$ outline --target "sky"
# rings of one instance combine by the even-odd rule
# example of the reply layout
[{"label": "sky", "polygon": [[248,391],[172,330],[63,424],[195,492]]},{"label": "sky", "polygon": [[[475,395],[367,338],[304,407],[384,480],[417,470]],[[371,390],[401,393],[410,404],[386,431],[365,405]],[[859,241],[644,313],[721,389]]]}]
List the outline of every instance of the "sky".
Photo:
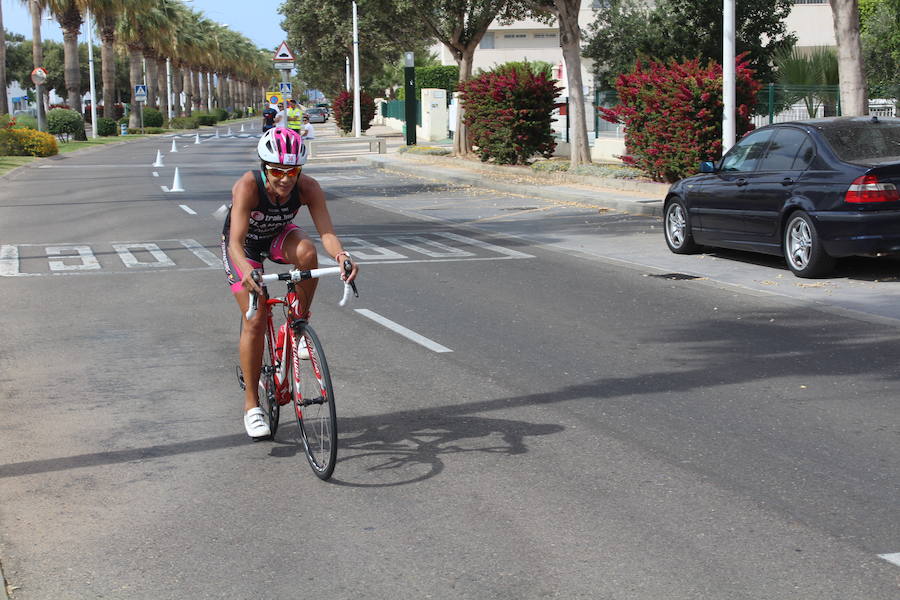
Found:
[{"label": "sky", "polygon": [[[286,36],[280,25],[282,17],[277,11],[283,0],[255,0],[251,2],[235,0],[194,0],[186,3],[210,19],[226,25],[231,29],[243,34],[258,46],[275,49]],[[2,4],[3,27],[8,31],[31,37],[31,19],[26,4],[21,0],[0,0]],[[42,35],[45,39],[62,41],[62,33],[56,21],[43,20]],[[82,41],[86,41],[85,30],[82,26]]]}]

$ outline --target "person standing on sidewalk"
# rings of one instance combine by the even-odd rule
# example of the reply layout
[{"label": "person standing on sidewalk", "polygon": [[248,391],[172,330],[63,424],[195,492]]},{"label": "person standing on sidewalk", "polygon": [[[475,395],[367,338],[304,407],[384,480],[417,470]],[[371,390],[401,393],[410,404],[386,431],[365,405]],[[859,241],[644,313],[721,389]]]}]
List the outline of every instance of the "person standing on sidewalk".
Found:
[{"label": "person standing on sidewalk", "polygon": [[302,122],[304,113],[297,105],[296,100],[290,98],[289,103],[289,107],[286,112],[287,120],[287,127],[300,134],[303,128],[303,124]]},{"label": "person standing on sidewalk", "polygon": [[315,139],[315,132],[313,127],[309,120],[309,116],[305,113],[303,116],[303,126],[300,132],[304,140],[308,140]]}]

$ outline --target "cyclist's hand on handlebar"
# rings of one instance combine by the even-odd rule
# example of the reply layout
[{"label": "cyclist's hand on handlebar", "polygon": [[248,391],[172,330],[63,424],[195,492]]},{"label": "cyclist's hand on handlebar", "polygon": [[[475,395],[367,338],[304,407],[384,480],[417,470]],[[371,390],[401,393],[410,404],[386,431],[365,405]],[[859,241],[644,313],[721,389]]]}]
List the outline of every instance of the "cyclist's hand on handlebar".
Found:
[{"label": "cyclist's hand on handlebar", "polygon": [[261,274],[258,269],[253,269],[242,275],[241,284],[245,290],[259,294],[263,292],[259,284]]},{"label": "cyclist's hand on handlebar", "polygon": [[[342,262],[344,270],[341,274],[341,279],[346,282],[349,283],[353,282],[357,276],[358,272],[358,266],[351,258],[347,257],[341,257],[345,259]],[[348,264],[349,266],[349,272],[348,269]]]}]

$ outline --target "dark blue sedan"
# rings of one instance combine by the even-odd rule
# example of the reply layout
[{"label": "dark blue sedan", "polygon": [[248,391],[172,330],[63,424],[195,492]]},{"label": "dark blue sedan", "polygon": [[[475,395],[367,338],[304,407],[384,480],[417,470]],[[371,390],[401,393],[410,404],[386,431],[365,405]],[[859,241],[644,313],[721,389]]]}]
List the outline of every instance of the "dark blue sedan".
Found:
[{"label": "dark blue sedan", "polygon": [[790,269],[799,277],[814,277],[826,274],[834,267],[834,258],[855,255],[900,254],[900,118],[838,117],[774,124],[749,132],[729,150],[719,163],[701,163],[700,174],[677,181],[668,191],[664,208],[665,238],[671,251],[680,254],[696,253],[704,246],[724,247],[784,256]]}]

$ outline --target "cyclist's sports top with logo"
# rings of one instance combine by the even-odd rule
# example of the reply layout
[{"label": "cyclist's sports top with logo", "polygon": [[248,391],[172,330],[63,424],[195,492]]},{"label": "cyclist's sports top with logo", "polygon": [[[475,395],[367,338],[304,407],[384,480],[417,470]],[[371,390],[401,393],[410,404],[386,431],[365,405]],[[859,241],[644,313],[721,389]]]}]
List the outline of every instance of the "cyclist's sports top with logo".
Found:
[{"label": "cyclist's sports top with logo", "polygon": [[[251,211],[248,232],[244,242],[244,250],[245,256],[254,268],[260,268],[265,257],[275,262],[286,264],[290,262],[283,256],[282,245],[284,240],[290,232],[298,228],[292,222],[303,203],[299,193],[299,182],[294,188],[285,204],[275,204],[270,201],[260,171],[253,171],[257,187],[257,204]],[[226,274],[233,291],[242,289],[240,283],[242,276],[238,267],[228,256],[228,245],[231,215],[230,205],[223,229],[221,247]]]}]

